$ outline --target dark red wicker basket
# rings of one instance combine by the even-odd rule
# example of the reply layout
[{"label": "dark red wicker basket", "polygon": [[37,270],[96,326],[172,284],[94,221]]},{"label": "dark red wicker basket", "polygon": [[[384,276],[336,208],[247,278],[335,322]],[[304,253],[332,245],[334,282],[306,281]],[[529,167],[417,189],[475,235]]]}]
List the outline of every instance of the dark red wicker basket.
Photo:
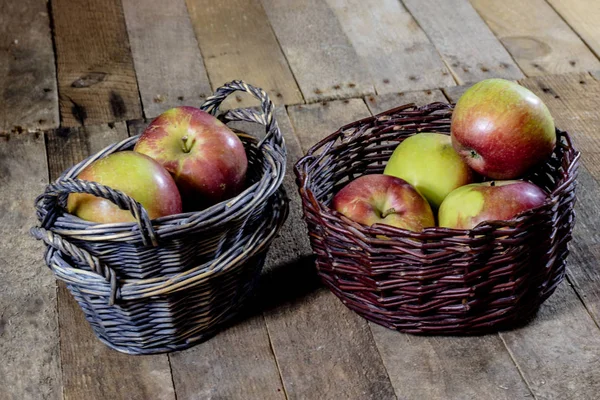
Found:
[{"label": "dark red wicker basket", "polygon": [[563,279],[568,248],[574,223],[575,186],[580,153],[573,148],[568,133],[557,130],[558,143],[552,157],[523,178],[543,187],[549,194],[545,205],[521,214],[512,221],[494,221],[483,223],[471,230],[458,230],[435,227],[417,233],[382,225],[366,226],[353,222],[328,207],[333,196],[345,183],[364,174],[381,173],[396,146],[404,139],[418,132],[431,131],[449,134],[452,105],[433,103],[422,107],[407,105],[347,125],[315,145],[296,165],[295,171],[313,250],[316,255],[318,273],[330,290],[350,308],[371,321],[404,332],[426,334],[474,334],[507,328],[530,317]]}]

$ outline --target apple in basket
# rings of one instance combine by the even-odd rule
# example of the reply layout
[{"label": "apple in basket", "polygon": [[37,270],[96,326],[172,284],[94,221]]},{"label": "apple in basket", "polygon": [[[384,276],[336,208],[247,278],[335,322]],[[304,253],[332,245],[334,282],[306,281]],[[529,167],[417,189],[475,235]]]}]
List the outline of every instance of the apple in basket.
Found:
[{"label": "apple in basket", "polygon": [[438,209],[443,200],[452,190],[472,182],[474,175],[472,171],[454,149],[449,135],[429,132],[423,132],[409,137],[404,140],[396,147],[385,168],[384,174],[394,176],[405,180],[418,190],[428,201],[434,209]]},{"label": "apple in basket", "polygon": [[226,125],[210,114],[194,107],[180,106],[166,111],[151,122],[139,138],[134,150],[147,155],[158,161],[172,174],[182,195],[184,209],[190,211],[204,208],[239,194],[244,188],[248,163],[246,154],[242,141]]},{"label": "apple in basket", "polygon": [[332,205],[334,209],[353,221],[370,226],[376,223],[385,224],[414,231],[420,231],[427,227],[435,226],[434,216],[430,206],[423,196],[416,191],[411,185],[402,179],[381,174],[361,176],[343,187],[333,198]]},{"label": "apple in basket", "polygon": [[458,229],[471,229],[483,221],[502,220],[509,220],[525,211],[542,205],[546,199],[546,193],[539,187],[529,182],[517,180],[508,180],[506,181],[493,181],[466,185],[452,191],[441,204],[438,214],[439,226]]},{"label": "apple in basket", "polygon": [[[81,171],[77,178],[98,183],[123,192],[139,202],[146,209],[151,219],[182,212],[182,203],[179,191],[171,175],[157,162],[148,156],[131,151],[121,151],[109,155],[94,162]],[[135,220],[130,211],[121,209],[109,200],[89,194],[73,193],[68,196],[67,205],[68,212],[88,221],[103,223],[134,222]]]},{"label": "apple in basket", "polygon": [[461,96],[454,109],[451,124],[452,142],[456,150],[465,160],[469,166],[482,175],[495,179],[512,179],[519,178],[532,167],[548,158],[552,154],[556,141],[555,125],[549,111],[540,98],[530,91],[516,83],[502,79],[488,79],[479,82],[471,87]]}]

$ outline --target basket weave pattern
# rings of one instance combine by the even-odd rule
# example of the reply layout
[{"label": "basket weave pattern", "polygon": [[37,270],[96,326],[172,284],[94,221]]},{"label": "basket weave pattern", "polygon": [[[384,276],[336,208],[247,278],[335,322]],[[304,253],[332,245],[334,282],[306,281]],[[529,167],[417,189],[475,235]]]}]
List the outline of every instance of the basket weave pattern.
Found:
[{"label": "basket weave pattern", "polygon": [[[286,154],[284,141],[273,115],[273,106],[265,92],[239,81],[234,81],[218,89],[201,108],[217,116],[219,104],[234,91],[247,91],[261,101],[261,111],[250,109],[235,109],[219,117],[226,121],[249,121],[266,125],[266,135],[261,141],[249,135],[237,133],[245,147],[248,159],[247,189],[237,196],[201,211],[174,215],[150,220],[146,211],[139,203],[123,193],[102,185],[77,179],[77,175],[92,162],[115,152],[132,149],[140,136],[132,137],[108,147],[67,170],[38,197],[36,205],[40,226],[32,228],[31,235],[47,243],[46,262],[58,279],[65,281],[99,339],[111,347],[130,354],[147,354],[184,349],[213,335],[223,323],[234,316],[249,295],[260,273],[268,247],[288,215],[287,198],[281,185],[285,171]],[[138,223],[98,224],[82,220],[64,211],[68,193],[89,193],[109,199],[120,207],[131,211]]]},{"label": "basket weave pattern", "polygon": [[441,103],[433,103],[423,107],[406,105],[345,126],[310,149],[307,155],[297,162],[295,170],[313,250],[317,257],[317,269],[324,283],[350,308],[371,321],[402,332],[428,334],[474,334],[509,327],[531,316],[563,279],[569,242],[574,222],[575,182],[580,155],[572,146],[568,133],[557,130],[558,144],[551,158],[524,178],[538,185],[550,194],[545,205],[520,215],[512,221],[493,221],[484,223],[471,230],[457,230],[437,227],[418,232],[412,232],[384,225],[364,226],[352,221],[328,207],[334,194],[349,181],[364,174],[381,173],[396,146],[404,139],[418,132],[431,131],[449,134],[452,106]]}]

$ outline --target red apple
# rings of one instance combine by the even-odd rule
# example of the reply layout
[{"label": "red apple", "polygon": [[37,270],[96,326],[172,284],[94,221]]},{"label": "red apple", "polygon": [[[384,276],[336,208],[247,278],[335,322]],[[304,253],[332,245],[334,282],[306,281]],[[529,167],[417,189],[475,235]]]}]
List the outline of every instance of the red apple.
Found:
[{"label": "red apple", "polygon": [[418,193],[412,186],[402,179],[385,175],[376,174],[361,176],[348,184],[337,193],[333,199],[332,207],[353,221],[370,226],[376,223],[385,224],[414,231],[420,231],[427,227],[435,226],[434,216],[430,206],[423,196]]},{"label": "red apple", "polygon": [[[148,156],[131,151],[121,151],[100,159],[86,167],[77,177],[82,180],[93,181],[123,192],[139,202],[147,211],[151,219],[183,212],[180,194],[172,177],[160,164]],[[134,222],[135,220],[130,211],[121,209],[110,201],[90,194],[69,194],[67,204],[68,212],[88,221],[103,223]]]},{"label": "red apple", "polygon": [[529,90],[516,83],[501,79],[488,79],[480,82],[468,89],[460,98],[454,109],[451,124],[451,133],[453,146],[471,168],[482,175],[495,179],[512,179],[520,177],[532,167],[548,158],[554,149],[556,141],[555,125],[549,111],[541,99]]},{"label": "red apple", "polygon": [[508,180],[506,181],[495,181],[469,184],[456,189],[449,194],[441,204],[438,214],[439,226],[458,229],[471,229],[483,221],[504,220],[509,220],[521,213],[532,208],[540,206],[546,201],[546,193],[539,187],[529,182],[517,180]]},{"label": "red apple", "polygon": [[165,167],[173,176],[180,190],[186,210],[197,210],[214,204],[237,195],[243,190],[248,163],[243,143],[226,125],[208,113],[193,107],[182,106],[168,110],[152,121],[138,140],[134,150],[152,157]]}]

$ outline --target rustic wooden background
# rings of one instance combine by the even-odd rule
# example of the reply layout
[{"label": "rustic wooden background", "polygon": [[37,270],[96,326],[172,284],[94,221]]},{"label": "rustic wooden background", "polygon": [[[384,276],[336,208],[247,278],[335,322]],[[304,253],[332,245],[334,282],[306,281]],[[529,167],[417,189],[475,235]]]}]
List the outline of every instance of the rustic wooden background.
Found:
[{"label": "rustic wooden background", "polygon": [[[600,395],[600,112],[600,0],[166,0],[0,0],[0,339],[0,399],[510,399],[597,399]],[[510,332],[469,338],[408,336],[371,324],[349,311],[316,280],[293,178],[290,173],[284,182],[291,196],[291,216],[271,251],[257,300],[235,324],[211,340],[184,352],[142,357],[127,356],[110,350],[95,339],[73,299],[42,264],[42,246],[28,237],[28,228],[35,223],[32,199],[66,168],[111,143],[141,131],[149,120],[174,105],[199,105],[216,87],[234,78],[265,88],[278,106],[276,115],[289,147],[289,168],[316,141],[345,123],[409,102],[455,101],[469,84],[491,76],[516,80],[539,95],[550,108],[558,127],[570,131],[583,156],[577,207],[577,221],[566,280],[528,325]],[[255,104],[239,95],[227,102],[230,107]]]}]

